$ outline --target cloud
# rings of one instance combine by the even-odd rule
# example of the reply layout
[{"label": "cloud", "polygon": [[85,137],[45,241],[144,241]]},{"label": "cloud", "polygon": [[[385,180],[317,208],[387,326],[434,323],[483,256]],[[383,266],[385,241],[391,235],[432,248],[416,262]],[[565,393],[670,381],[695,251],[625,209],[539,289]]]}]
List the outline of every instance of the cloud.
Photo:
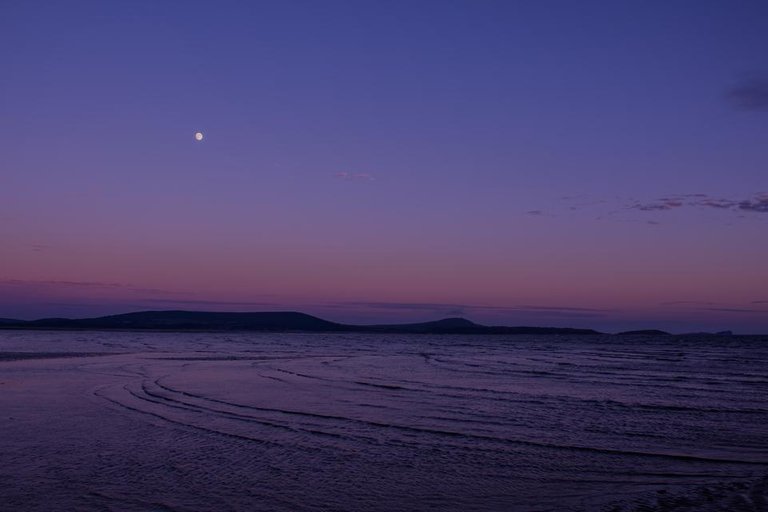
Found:
[{"label": "cloud", "polygon": [[124,288],[129,286],[119,283],[102,282],[80,281],[52,280],[32,280],[10,279],[0,279],[0,284],[11,285],[18,285],[25,286],[29,285],[52,286],[79,287],[117,288]]},{"label": "cloud", "polygon": [[532,210],[528,211],[524,214],[531,216],[540,216],[544,215],[544,212],[541,210]]},{"label": "cloud", "polygon": [[764,78],[752,78],[743,81],[739,84],[729,89],[726,93],[726,97],[733,107],[738,109],[751,111],[768,110],[768,79]]},{"label": "cloud", "polygon": [[702,301],[670,301],[668,302],[663,302],[659,305],[666,306],[685,305],[710,306],[718,304],[714,302]]},{"label": "cloud", "polygon": [[704,310],[709,311],[724,312],[737,313],[760,314],[768,315],[768,310],[760,309],[731,308],[719,307],[717,308],[701,308]]},{"label": "cloud", "polygon": [[[616,197],[610,202],[621,205],[616,209],[606,210],[602,212],[596,210],[598,220],[610,219],[616,221],[626,222],[631,221],[640,222],[644,219],[627,219],[622,213],[629,211],[636,211],[648,213],[661,213],[692,208],[704,210],[709,209],[734,214],[739,218],[750,218],[750,215],[768,213],[768,192],[754,192],[751,196],[739,198],[716,196],[703,193],[692,193],[668,195],[653,199],[641,200]],[[587,201],[580,198],[580,202],[564,206],[572,211],[587,210],[594,210],[599,205],[610,203],[606,200],[594,201]],[[548,215],[542,210],[529,210],[525,215],[537,215],[541,214]],[[658,219],[651,219],[646,223],[654,225],[659,224]],[[559,198],[568,201],[573,198]]]},{"label": "cloud", "polygon": [[745,212],[768,213],[768,193],[761,192],[756,194],[752,198],[736,200],[727,198],[712,197],[706,194],[684,194],[666,197],[646,202],[636,202],[626,207],[628,208],[646,212],[657,211],[666,211],[685,207],[708,208],[726,211]]},{"label": "cloud", "polygon": [[340,302],[328,305],[334,308],[357,308],[379,310],[418,311],[426,311],[432,314],[438,315],[459,316],[468,314],[469,307],[463,304],[427,303],[397,302],[348,301],[350,302]]},{"label": "cloud", "polygon": [[65,289],[75,289],[82,288],[94,290],[98,289],[103,290],[113,290],[117,289],[143,293],[158,294],[178,294],[187,292],[179,292],[154,288],[149,288],[137,287],[129,284],[113,282],[85,281],[51,280],[34,280],[12,279],[0,279],[0,286],[4,285],[9,286],[30,288]]},{"label": "cloud", "polygon": [[339,179],[347,181],[374,181],[375,177],[368,173],[359,173],[341,172],[337,172],[334,176]]},{"label": "cloud", "polygon": [[718,209],[731,209],[735,207],[738,203],[735,201],[724,199],[710,198],[708,197],[697,202],[698,207],[699,206]]},{"label": "cloud", "polygon": [[[768,309],[762,309],[746,307],[740,304],[732,304],[707,301],[672,301],[670,302],[662,302],[661,305],[666,306],[692,306],[694,311],[706,311],[727,313],[748,314],[763,314],[768,315]],[[748,304],[755,305],[768,304],[768,300],[763,301],[753,301]]]},{"label": "cloud", "polygon": [[663,199],[648,203],[637,203],[629,207],[643,211],[664,211],[682,207],[685,203],[678,199],[662,198]]},{"label": "cloud", "polygon": [[763,213],[768,213],[768,193],[764,193],[758,195],[754,198],[750,200],[746,200],[738,202],[738,207],[740,210]]},{"label": "cloud", "polygon": [[521,306],[517,306],[510,308],[503,308],[505,309],[509,309],[521,311],[551,311],[574,312],[611,312],[616,311],[611,309],[593,308],[574,307],[546,306],[538,306],[525,305]]},{"label": "cloud", "polygon": [[336,308],[359,308],[379,310],[418,311],[424,311],[437,315],[447,315],[454,316],[469,315],[475,313],[523,314],[532,316],[555,317],[591,317],[600,316],[617,311],[610,309],[600,309],[594,308],[526,305],[504,306],[495,306],[447,303],[380,302],[352,301],[354,302],[338,302],[329,306]]},{"label": "cloud", "polygon": [[218,306],[251,306],[268,307],[272,308],[277,307],[286,307],[282,304],[273,302],[253,301],[232,301],[210,300],[179,299],[169,298],[152,298],[150,299],[143,299],[143,303],[160,304],[191,305]]}]

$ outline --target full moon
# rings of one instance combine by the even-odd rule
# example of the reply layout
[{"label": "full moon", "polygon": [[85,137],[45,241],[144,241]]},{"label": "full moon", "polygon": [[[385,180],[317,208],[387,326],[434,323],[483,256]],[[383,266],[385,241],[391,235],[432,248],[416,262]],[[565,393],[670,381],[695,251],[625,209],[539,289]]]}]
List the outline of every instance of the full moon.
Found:
[{"label": "full moon", "polygon": [[202,141],[203,139],[203,133],[201,132],[196,132],[194,136],[196,141]]}]

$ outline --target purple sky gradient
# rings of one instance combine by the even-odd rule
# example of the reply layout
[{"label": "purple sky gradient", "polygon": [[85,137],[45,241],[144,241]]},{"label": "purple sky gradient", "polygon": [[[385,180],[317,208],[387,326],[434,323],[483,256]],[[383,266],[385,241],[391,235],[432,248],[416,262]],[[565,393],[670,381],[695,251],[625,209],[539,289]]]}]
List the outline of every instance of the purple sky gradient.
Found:
[{"label": "purple sky gradient", "polygon": [[530,1],[168,2],[3,2],[0,14],[0,317],[85,316],[145,309],[263,310],[298,309],[340,321],[407,321],[461,315],[483,323],[581,326],[612,330],[655,326],[673,330],[732,329],[738,332],[768,332],[768,32],[768,4],[762,1]]}]

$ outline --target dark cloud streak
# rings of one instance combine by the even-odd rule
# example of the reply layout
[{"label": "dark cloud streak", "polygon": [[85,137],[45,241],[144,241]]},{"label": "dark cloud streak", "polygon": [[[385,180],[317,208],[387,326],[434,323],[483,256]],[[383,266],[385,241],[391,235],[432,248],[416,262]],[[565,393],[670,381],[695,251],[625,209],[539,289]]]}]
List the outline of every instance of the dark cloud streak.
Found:
[{"label": "dark cloud streak", "polygon": [[667,211],[684,207],[711,208],[720,210],[741,211],[760,213],[768,213],[768,193],[757,193],[751,199],[736,200],[714,197],[704,194],[685,194],[662,198],[648,202],[636,202],[626,208],[647,212],[656,211]]},{"label": "dark cloud streak", "polygon": [[768,310],[758,309],[734,308],[726,308],[702,308],[702,310],[719,312],[734,313],[760,314],[768,315]]},{"label": "dark cloud streak", "polygon": [[732,106],[740,110],[753,111],[768,111],[768,79],[764,78],[751,78],[733,87],[726,92],[726,97]]},{"label": "dark cloud streak", "polygon": [[675,301],[663,302],[659,305],[666,306],[686,305],[707,306],[713,306],[718,304],[714,302],[702,301],[695,301]]},{"label": "dark cloud streak", "polygon": [[508,306],[489,306],[465,304],[437,303],[382,302],[345,302],[333,303],[328,307],[339,308],[357,308],[385,310],[412,311],[425,311],[435,314],[451,315],[456,316],[479,313],[525,314],[537,316],[595,317],[615,312],[617,310],[592,308],[526,305]]},{"label": "dark cloud streak", "polygon": [[768,194],[760,194],[751,200],[742,201],[738,203],[738,207],[740,210],[763,213],[768,213]]},{"label": "dark cloud streak", "polygon": [[113,282],[83,281],[51,280],[34,280],[12,279],[0,279],[0,286],[9,286],[33,288],[65,289],[82,288],[96,290],[125,290],[133,292],[156,294],[185,294],[185,292],[181,292],[151,288],[147,288],[137,287],[129,284]]}]

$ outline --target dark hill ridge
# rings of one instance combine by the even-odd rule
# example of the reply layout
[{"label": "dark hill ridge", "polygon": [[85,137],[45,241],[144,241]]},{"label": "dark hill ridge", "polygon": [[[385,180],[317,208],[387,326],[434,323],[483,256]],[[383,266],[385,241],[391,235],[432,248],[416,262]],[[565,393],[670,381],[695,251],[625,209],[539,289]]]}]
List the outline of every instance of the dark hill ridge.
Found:
[{"label": "dark hill ridge", "polygon": [[44,319],[27,322],[27,326],[36,327],[120,329],[183,330],[276,330],[328,331],[345,330],[343,325],[323,320],[313,316],[297,312],[266,312],[244,313],[177,311],[146,311],[86,319]]},{"label": "dark hill ridge", "polygon": [[665,331],[653,329],[647,329],[643,330],[636,330],[620,332],[619,331],[618,335],[637,336],[668,336],[671,334]]},{"label": "dark hill ridge", "polygon": [[457,332],[470,331],[480,329],[486,329],[487,327],[475,323],[463,318],[448,318],[440,320],[420,323],[402,324],[391,324],[375,325],[357,326],[366,330],[386,332],[396,329],[399,332],[410,332],[414,333],[423,332],[443,332],[450,331]]},{"label": "dark hill ridge", "polygon": [[462,318],[449,318],[431,322],[404,324],[374,325],[351,325],[332,322],[299,312],[256,312],[246,313],[179,311],[145,311],[139,312],[84,319],[51,318],[29,321],[14,321],[2,324],[2,328],[27,329],[91,329],[192,331],[196,330],[211,331],[274,331],[339,332],[417,333],[430,334],[601,334],[594,330],[569,328],[484,326]]}]

